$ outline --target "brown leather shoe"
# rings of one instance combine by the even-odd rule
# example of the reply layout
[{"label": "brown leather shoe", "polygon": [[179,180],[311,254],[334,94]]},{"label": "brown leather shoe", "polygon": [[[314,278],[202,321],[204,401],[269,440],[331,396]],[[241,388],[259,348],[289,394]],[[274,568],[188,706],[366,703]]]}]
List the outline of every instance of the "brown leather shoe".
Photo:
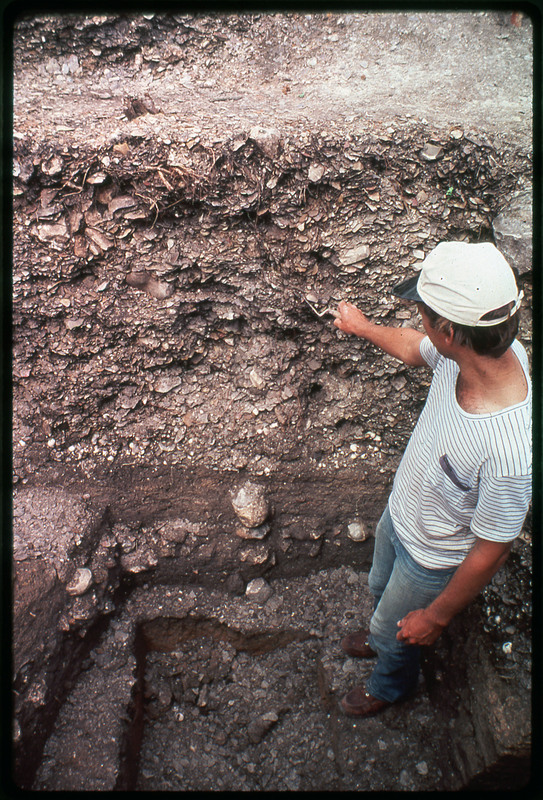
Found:
[{"label": "brown leather shoe", "polygon": [[355,657],[366,658],[376,657],[377,653],[371,648],[368,642],[369,630],[363,630],[356,633],[349,634],[342,640],[341,645],[342,649],[348,654]]},{"label": "brown leather shoe", "polygon": [[371,716],[377,713],[391,705],[391,703],[377,699],[367,692],[364,685],[360,685],[349,691],[340,701],[343,710],[347,715],[361,717]]}]

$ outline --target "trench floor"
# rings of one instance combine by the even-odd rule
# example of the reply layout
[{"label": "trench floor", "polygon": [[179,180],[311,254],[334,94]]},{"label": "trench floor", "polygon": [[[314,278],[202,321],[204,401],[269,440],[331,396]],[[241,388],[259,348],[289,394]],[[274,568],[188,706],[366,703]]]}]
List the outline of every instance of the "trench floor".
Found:
[{"label": "trench floor", "polygon": [[195,587],[154,586],[135,589],[93,652],[59,715],[34,784],[35,790],[236,791],[394,790],[420,791],[441,789],[451,779],[445,742],[448,722],[430,700],[423,678],[413,697],[363,722],[343,715],[338,702],[345,692],[369,676],[372,662],[349,658],[341,652],[340,638],[368,622],[372,603],[367,587],[367,575],[342,566],[294,579],[281,579],[271,584],[272,594],[264,601]]}]

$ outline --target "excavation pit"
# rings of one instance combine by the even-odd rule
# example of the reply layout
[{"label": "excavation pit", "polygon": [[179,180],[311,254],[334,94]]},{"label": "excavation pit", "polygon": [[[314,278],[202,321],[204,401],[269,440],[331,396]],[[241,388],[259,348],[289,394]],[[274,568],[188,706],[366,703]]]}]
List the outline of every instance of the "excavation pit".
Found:
[{"label": "excavation pit", "polygon": [[[498,639],[490,649],[477,613],[461,620],[451,639],[426,658],[418,691],[403,703],[362,724],[343,715],[337,701],[347,690],[370,675],[371,663],[343,656],[340,639],[371,615],[372,601],[367,589],[367,573],[342,566],[299,578],[277,579],[265,604],[197,586],[180,588],[151,586],[134,589],[89,655],[54,724],[33,786],[34,790],[131,790],[178,791],[229,790],[393,790],[399,786],[409,790],[445,789],[462,785],[455,759],[458,740],[449,731],[464,730],[470,713],[476,712],[481,730],[490,724],[478,703],[478,687],[491,681],[495,714],[512,703],[508,683],[512,668],[516,673],[516,703],[529,697],[529,648],[522,624],[517,624],[512,657],[505,654]],[[512,751],[502,754],[477,777],[491,785],[505,776],[512,786],[526,770],[526,757]],[[473,696],[467,713],[461,677],[468,649],[472,657]],[[512,596],[527,590],[509,576],[501,575],[492,592],[505,582]],[[514,555],[516,576],[525,553]],[[471,750],[472,739],[462,741],[462,753]],[[485,624],[492,622],[480,608]]]},{"label": "excavation pit", "polygon": [[[362,727],[339,715],[337,700],[368,668],[340,657],[339,638],[370,616],[366,582],[375,525],[384,507],[393,476],[428,390],[430,372],[413,369],[337,332],[326,312],[342,299],[354,300],[374,320],[397,326],[418,326],[415,310],[392,299],[391,286],[416,272],[425,254],[441,240],[496,241],[518,268],[525,297],[519,337],[531,356],[531,41],[529,19],[519,26],[501,14],[297,15],[144,15],[27,19],[18,23],[15,40],[14,237],[14,717],[16,782],[26,788],[86,789],[405,790],[513,787],[527,782],[529,749],[529,657],[526,565],[529,561],[530,519],[510,565],[479,605],[457,621],[428,660],[418,695]],[[248,483],[261,488],[266,517],[239,515],[232,500]],[[185,687],[175,671],[184,664],[196,685]],[[246,590],[255,579],[269,586],[258,598]],[[495,621],[505,601],[507,639]],[[486,708],[466,686],[479,686]],[[520,620],[505,597],[523,608]]]}]

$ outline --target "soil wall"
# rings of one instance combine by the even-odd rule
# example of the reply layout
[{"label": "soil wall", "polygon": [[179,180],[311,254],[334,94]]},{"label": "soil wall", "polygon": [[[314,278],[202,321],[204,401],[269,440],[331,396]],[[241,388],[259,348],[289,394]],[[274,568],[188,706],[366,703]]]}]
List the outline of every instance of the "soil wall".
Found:
[{"label": "soil wall", "polygon": [[[356,303],[373,319],[393,326],[418,326],[415,310],[392,299],[391,287],[418,270],[424,257],[440,240],[492,241],[510,203],[531,192],[531,153],[527,140],[406,114],[359,124],[340,116],[331,123],[322,108],[310,125],[289,105],[285,119],[270,120],[264,112],[209,122],[210,104],[235,102],[232,65],[201,104],[202,125],[187,124],[188,104],[172,123],[164,109],[179,79],[189,92],[188,69],[202,64],[217,81],[224,47],[234,56],[251,39],[277,48],[281,16],[246,18],[159,18],[47,18],[19,22],[15,46],[18,93],[15,110],[13,226],[13,374],[15,743],[19,780],[35,774],[58,715],[90,653],[134,589],[194,585],[241,597],[255,578],[282,580],[348,564],[364,572],[371,561],[372,533],[386,501],[393,476],[427,393],[431,372],[413,369],[336,330],[329,311],[343,298]],[[478,761],[456,751],[457,787],[511,756],[526,764],[529,736],[520,721],[512,742],[505,736]],[[29,109],[38,104],[39,83],[68,97],[64,119],[37,108],[43,124],[37,136]],[[519,337],[531,355],[531,271],[519,255],[525,301]],[[479,709],[471,694],[464,697],[456,742]],[[133,92],[104,93],[102,83],[131,73]],[[518,668],[527,684],[525,629],[510,619],[521,640]],[[444,665],[463,635],[461,627],[440,656]],[[530,691],[525,685],[514,715],[520,720]],[[291,78],[280,83],[282,97],[291,102]],[[455,705],[453,680],[443,715]],[[500,709],[507,698],[500,686],[494,693]],[[492,19],[492,32],[507,31],[500,19]],[[493,725],[481,722],[478,736],[487,736]],[[518,559],[529,545],[529,522]],[[383,19],[367,18],[383,34]],[[433,661],[428,681],[442,668]],[[290,21],[306,30],[302,15]],[[119,674],[133,669],[126,657]],[[514,594],[526,602],[526,586]],[[156,92],[142,91],[154,79]],[[99,91],[90,104],[85,92]],[[499,227],[502,245],[508,226]]]}]

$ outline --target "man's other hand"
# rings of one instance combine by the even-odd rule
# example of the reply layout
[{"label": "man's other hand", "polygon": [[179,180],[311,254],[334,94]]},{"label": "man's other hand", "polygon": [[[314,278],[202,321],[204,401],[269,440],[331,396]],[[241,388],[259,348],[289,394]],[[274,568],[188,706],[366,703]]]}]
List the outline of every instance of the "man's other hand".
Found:
[{"label": "man's other hand", "polygon": [[409,613],[397,623],[399,628],[396,638],[403,643],[413,645],[430,645],[435,642],[443,630],[445,626],[437,622],[428,611],[427,609],[419,609]]}]

